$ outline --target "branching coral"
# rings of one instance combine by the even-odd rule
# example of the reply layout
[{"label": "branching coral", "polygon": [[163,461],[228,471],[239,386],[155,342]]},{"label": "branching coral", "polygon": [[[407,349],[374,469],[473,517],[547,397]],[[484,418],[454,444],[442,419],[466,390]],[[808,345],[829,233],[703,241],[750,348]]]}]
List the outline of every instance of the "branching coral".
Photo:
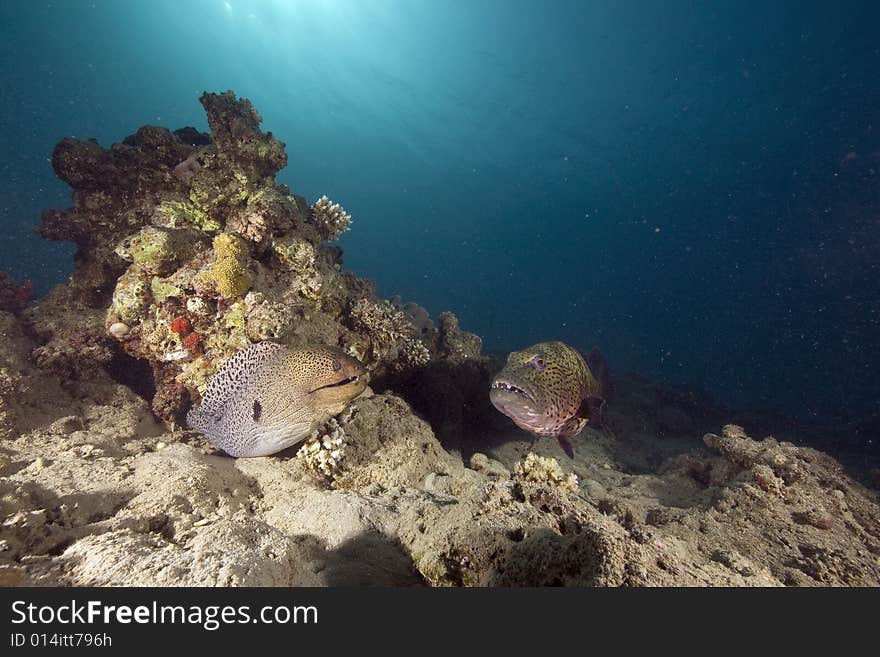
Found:
[{"label": "branching coral", "polygon": [[331,419],[325,426],[314,431],[310,438],[304,443],[297,453],[297,458],[303,462],[308,468],[317,474],[329,480],[334,479],[341,471],[340,464],[345,455],[344,439],[345,435],[344,429],[335,419]]},{"label": "branching coral", "polygon": [[216,312],[214,306],[202,297],[198,296],[194,296],[187,299],[186,304],[187,312],[202,321],[206,321]]},{"label": "branching coral", "polygon": [[333,203],[327,196],[323,196],[311,207],[311,218],[313,223],[317,227],[323,241],[332,241],[337,239],[350,228],[351,216],[337,203]]},{"label": "branching coral", "polygon": [[384,359],[395,360],[398,346],[412,336],[413,328],[404,314],[396,310],[386,300],[376,303],[367,299],[360,299],[352,306],[349,316],[354,328],[364,333],[368,336],[370,344],[370,360],[375,364]]},{"label": "branching coral", "polygon": [[423,367],[429,363],[431,359],[431,355],[428,349],[420,340],[413,338],[406,338],[403,342],[399,351],[399,357],[395,364],[398,369],[407,369]]},{"label": "branching coral", "polygon": [[350,320],[356,330],[366,333],[369,338],[369,352],[363,355],[368,356],[368,366],[374,366],[383,361],[394,366],[395,371],[421,367],[427,364],[431,358],[430,350],[415,336],[416,330],[408,316],[384,300],[377,303],[366,299],[360,299],[354,305],[349,314]]},{"label": "branching coral", "polygon": [[350,316],[356,328],[360,328],[368,333],[375,343],[386,348],[412,335],[414,329],[404,314],[394,308],[385,300],[376,303],[367,299],[359,299],[353,306],[350,312]]}]

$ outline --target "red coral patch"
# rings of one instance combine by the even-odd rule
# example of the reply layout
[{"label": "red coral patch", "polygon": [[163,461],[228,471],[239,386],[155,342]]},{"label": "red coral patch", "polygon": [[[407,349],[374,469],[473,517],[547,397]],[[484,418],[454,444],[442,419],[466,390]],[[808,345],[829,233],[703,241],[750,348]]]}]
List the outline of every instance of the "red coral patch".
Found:
[{"label": "red coral patch", "polygon": [[191,352],[192,354],[197,356],[202,354],[202,344],[201,346],[202,336],[193,332],[183,340],[183,346]]},{"label": "red coral patch", "polygon": [[190,333],[191,329],[191,326],[188,320],[184,317],[178,317],[171,322],[170,329],[173,332],[180,335],[184,335]]}]

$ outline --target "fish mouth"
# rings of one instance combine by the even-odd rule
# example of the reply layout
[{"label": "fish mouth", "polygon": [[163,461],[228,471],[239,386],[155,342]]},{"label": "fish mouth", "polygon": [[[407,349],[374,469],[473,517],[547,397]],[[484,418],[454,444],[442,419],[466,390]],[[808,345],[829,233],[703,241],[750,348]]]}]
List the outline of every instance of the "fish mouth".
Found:
[{"label": "fish mouth", "polygon": [[361,380],[361,375],[353,375],[337,382],[318,387],[314,389],[310,390],[308,394],[312,394],[321,390],[336,388],[340,388],[353,383],[359,383]]},{"label": "fish mouth", "polygon": [[505,381],[502,385],[496,385],[496,381],[490,389],[490,401],[496,409],[514,421],[517,426],[524,430],[537,434],[546,433],[547,419],[540,406],[524,389]]},{"label": "fish mouth", "polygon": [[533,402],[535,401],[532,395],[530,394],[524,389],[510,382],[503,379],[496,379],[491,386],[491,391],[503,391],[526,399]]}]

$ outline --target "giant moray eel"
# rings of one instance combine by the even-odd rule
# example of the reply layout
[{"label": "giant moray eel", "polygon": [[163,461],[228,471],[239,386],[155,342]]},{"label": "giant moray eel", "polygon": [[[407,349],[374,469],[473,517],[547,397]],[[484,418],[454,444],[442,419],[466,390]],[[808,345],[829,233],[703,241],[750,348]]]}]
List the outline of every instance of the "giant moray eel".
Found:
[{"label": "giant moray eel", "polygon": [[307,438],[314,429],[344,410],[347,405],[365,389],[364,368],[357,360],[331,347],[305,347],[289,349],[271,342],[260,342],[242,349],[220,367],[210,381],[200,407],[190,410],[186,417],[189,426],[204,433],[213,445],[234,457],[255,457],[273,454]]},{"label": "giant moray eel", "polygon": [[583,430],[585,426],[599,424],[608,390],[606,370],[601,353],[595,348],[588,358],[592,364],[592,369],[577,350],[561,342],[544,342],[510,354],[504,368],[495,376],[490,389],[490,400],[498,410],[512,419],[521,428],[537,436],[553,436],[570,459],[575,457],[570,438]]}]

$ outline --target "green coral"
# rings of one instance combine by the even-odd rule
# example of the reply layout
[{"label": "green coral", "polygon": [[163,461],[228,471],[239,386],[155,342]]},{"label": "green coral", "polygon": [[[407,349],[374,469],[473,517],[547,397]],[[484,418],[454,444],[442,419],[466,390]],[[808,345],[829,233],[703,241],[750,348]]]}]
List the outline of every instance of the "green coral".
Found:
[{"label": "green coral", "polygon": [[223,326],[232,331],[239,331],[244,332],[245,328],[247,308],[245,304],[239,301],[230,306],[223,320]]},{"label": "green coral", "polygon": [[132,262],[146,271],[158,273],[174,263],[175,257],[172,237],[167,231],[153,227],[147,227],[140,231],[129,243],[127,251]]},{"label": "green coral", "polygon": [[306,241],[291,235],[273,240],[272,249],[279,262],[296,273],[301,275],[313,273],[315,262],[315,251],[313,246]]},{"label": "green coral", "polygon": [[152,277],[150,286],[151,292],[156,302],[162,304],[170,297],[175,297],[180,298],[183,294],[183,290],[169,282],[167,279],[163,279],[159,277]]},{"label": "green coral", "polygon": [[128,272],[119,278],[117,285],[114,291],[108,316],[118,318],[116,321],[121,321],[131,325],[139,321],[149,306],[150,298],[150,291],[148,285],[139,275],[139,271],[135,269]]},{"label": "green coral", "polygon": [[242,202],[247,201],[250,195],[250,182],[247,176],[243,173],[237,171],[232,174],[240,188],[233,198],[237,201]]},{"label": "green coral", "polygon": [[217,292],[222,296],[229,299],[241,297],[251,286],[252,282],[250,274],[245,265],[247,257],[247,249],[243,240],[233,235],[224,233],[217,236],[214,240],[214,249],[217,255],[216,261],[210,268],[205,277],[207,281],[213,284]]},{"label": "green coral", "polygon": [[225,234],[221,234],[216,237],[213,243],[218,259],[229,258],[242,258],[246,256],[248,252],[245,243],[239,238],[233,235]]},{"label": "green coral", "polygon": [[171,227],[193,226],[204,232],[216,232],[222,229],[220,222],[213,218],[191,194],[191,202],[173,201],[164,201],[159,204],[157,211],[160,215],[166,218]]}]

